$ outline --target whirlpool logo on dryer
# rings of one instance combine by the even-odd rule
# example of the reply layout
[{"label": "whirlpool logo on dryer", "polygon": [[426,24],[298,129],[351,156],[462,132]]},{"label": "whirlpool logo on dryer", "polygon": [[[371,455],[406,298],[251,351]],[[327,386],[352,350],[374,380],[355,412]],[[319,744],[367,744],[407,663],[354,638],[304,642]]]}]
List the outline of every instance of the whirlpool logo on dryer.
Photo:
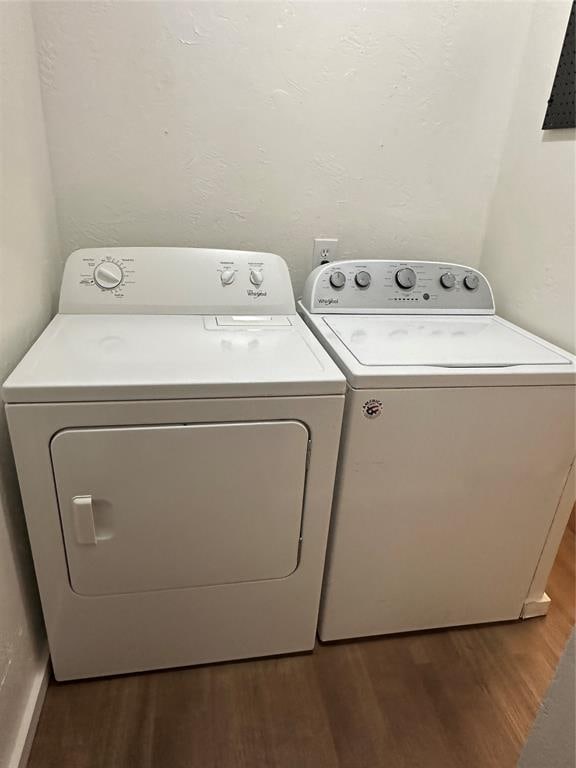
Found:
[{"label": "whirlpool logo on dryer", "polygon": [[319,298],[317,303],[324,305],[334,305],[339,303],[339,299],[337,298]]},{"label": "whirlpool logo on dryer", "polygon": [[266,297],[267,295],[267,291],[265,290],[261,290],[247,289],[247,295],[254,298]]}]

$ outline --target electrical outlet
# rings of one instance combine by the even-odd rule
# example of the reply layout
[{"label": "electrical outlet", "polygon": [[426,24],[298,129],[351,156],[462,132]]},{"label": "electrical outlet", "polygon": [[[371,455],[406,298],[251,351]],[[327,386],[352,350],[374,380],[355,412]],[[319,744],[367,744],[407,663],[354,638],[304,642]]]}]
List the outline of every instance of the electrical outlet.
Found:
[{"label": "electrical outlet", "polygon": [[313,269],[319,265],[331,262],[336,259],[338,247],[338,239],[332,238],[314,238],[314,244],[312,262],[312,267]]}]

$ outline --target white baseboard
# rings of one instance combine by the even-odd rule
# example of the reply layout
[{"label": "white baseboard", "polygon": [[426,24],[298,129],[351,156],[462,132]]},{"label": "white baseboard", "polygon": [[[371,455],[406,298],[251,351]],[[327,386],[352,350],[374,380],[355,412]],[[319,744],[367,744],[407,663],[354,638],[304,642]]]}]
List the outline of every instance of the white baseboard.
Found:
[{"label": "white baseboard", "polygon": [[35,676],[31,687],[18,732],[14,744],[11,756],[8,761],[8,768],[26,768],[35,733],[50,677],[50,668],[48,651],[46,651],[43,660]]},{"label": "white baseboard", "polygon": [[521,614],[521,618],[524,619],[532,618],[546,615],[552,600],[545,592],[540,599],[526,601]]}]

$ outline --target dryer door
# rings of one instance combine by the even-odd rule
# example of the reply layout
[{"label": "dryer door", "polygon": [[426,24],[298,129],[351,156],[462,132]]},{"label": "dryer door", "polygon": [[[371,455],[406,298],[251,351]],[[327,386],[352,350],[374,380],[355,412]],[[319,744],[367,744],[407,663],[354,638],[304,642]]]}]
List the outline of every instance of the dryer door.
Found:
[{"label": "dryer door", "polygon": [[297,566],[309,435],[306,426],[293,420],[272,422],[208,424],[62,430],[52,439],[51,450],[71,585],[80,594],[97,595],[220,584],[287,577]]}]

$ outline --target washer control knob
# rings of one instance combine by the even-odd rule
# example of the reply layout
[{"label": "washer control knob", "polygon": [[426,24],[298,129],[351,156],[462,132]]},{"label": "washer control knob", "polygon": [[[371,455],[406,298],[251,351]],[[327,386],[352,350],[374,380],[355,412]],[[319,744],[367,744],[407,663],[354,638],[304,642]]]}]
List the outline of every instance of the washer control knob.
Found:
[{"label": "washer control knob", "polygon": [[120,266],[114,262],[109,262],[105,261],[100,263],[95,267],[93,275],[95,283],[101,288],[105,290],[110,290],[116,288],[121,282],[123,278],[123,272]]},{"label": "washer control knob", "polygon": [[365,271],[359,271],[355,276],[355,282],[358,287],[362,288],[366,288],[370,285],[371,281],[371,276],[369,272]]},{"label": "washer control knob", "polygon": [[402,268],[396,272],[395,279],[398,286],[403,289],[410,289],[414,287],[416,283],[416,274],[413,269],[409,268]]},{"label": "washer control knob", "polygon": [[221,272],[221,281],[223,285],[230,285],[234,282],[235,278],[235,271],[232,269],[226,269]]},{"label": "washer control knob", "polygon": [[475,274],[469,274],[471,275],[466,275],[464,279],[464,283],[465,287],[469,290],[476,290],[479,285],[479,277]]},{"label": "washer control knob", "polygon": [[440,282],[442,286],[446,289],[450,289],[454,288],[456,281],[454,274],[451,272],[447,272],[442,274],[440,278]]},{"label": "washer control knob", "polygon": [[346,279],[345,274],[341,271],[334,271],[330,276],[329,282],[332,287],[336,289],[341,289],[345,285]]},{"label": "washer control knob", "polygon": [[250,274],[250,282],[255,286],[260,286],[264,279],[262,271],[258,269],[251,269]]}]

